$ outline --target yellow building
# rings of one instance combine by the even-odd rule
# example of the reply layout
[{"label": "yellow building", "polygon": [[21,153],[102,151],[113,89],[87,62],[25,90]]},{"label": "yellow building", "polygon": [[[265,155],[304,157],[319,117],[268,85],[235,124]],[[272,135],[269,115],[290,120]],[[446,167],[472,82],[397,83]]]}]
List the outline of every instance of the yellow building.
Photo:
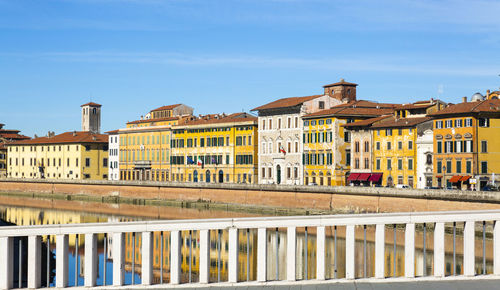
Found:
[{"label": "yellow building", "polygon": [[352,167],[351,160],[351,140],[349,132],[344,130],[344,125],[360,120],[379,116],[385,113],[391,113],[394,105],[390,104],[382,104],[362,100],[351,102],[333,107],[329,109],[303,116],[304,128],[303,138],[304,146],[303,162],[304,166],[304,184],[314,184],[330,186],[337,186],[346,185],[345,179]]},{"label": "yellow building", "polygon": [[120,180],[141,180],[164,181],[170,180],[170,174],[171,170],[170,161],[170,154],[171,128],[182,120],[191,116],[194,109],[182,104],[175,104],[161,107],[153,110],[148,113],[145,118],[127,123],[126,128],[111,132],[119,135],[119,158]]},{"label": "yellow building", "polygon": [[497,94],[488,94],[489,99],[483,99],[482,95],[474,94],[472,102],[464,102],[450,106],[438,112],[431,114],[435,119],[434,124],[434,185],[439,187],[478,188],[483,188],[489,184],[498,184],[498,176],[500,172],[500,139],[497,135],[500,131],[500,101]]},{"label": "yellow building", "polygon": [[257,118],[245,113],[237,113],[228,115],[223,114],[219,115],[215,114],[189,118],[182,121],[172,128],[171,152],[172,181],[185,182],[230,183],[257,183]]},{"label": "yellow building", "polygon": [[19,134],[19,130],[3,129],[4,124],[0,124],[0,178],[4,178],[7,177],[8,152],[5,144],[21,140],[31,139],[29,137]]},{"label": "yellow building", "polygon": [[104,180],[108,178],[108,139],[107,135],[76,131],[54,135],[15,142],[5,145],[8,149],[8,177],[15,178],[29,178],[34,179],[38,178],[55,179],[89,179]]}]

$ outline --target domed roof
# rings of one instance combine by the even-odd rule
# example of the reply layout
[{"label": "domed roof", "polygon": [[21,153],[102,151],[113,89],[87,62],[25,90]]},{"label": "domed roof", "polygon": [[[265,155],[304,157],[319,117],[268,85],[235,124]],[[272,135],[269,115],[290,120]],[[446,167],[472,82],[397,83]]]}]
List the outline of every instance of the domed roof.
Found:
[{"label": "domed roof", "polygon": [[478,92],[474,94],[473,94],[471,98],[472,101],[484,100],[484,96],[480,93]]}]

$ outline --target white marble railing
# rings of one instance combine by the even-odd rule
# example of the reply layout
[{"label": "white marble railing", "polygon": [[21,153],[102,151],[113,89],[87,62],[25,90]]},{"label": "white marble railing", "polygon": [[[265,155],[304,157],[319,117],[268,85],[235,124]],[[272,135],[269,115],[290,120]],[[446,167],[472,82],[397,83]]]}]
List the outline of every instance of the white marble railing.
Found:
[{"label": "white marble railing", "polygon": [[[41,251],[42,238],[46,236],[56,236],[56,287],[68,287],[68,236],[77,234],[85,236],[84,255],[84,286],[96,286],[98,257],[97,252],[97,234],[105,233],[112,237],[113,263],[112,281],[115,286],[123,285],[125,269],[125,250],[124,233],[134,233],[142,235],[141,256],[141,284],[150,285],[153,281],[153,233],[158,232],[170,232],[170,274],[170,284],[179,284],[181,271],[181,231],[199,231],[199,283],[209,283],[210,255],[210,230],[219,230],[228,231],[228,271],[227,282],[238,283],[239,232],[257,228],[257,273],[255,283],[267,281],[267,232],[279,228],[286,229],[286,264],[283,268],[286,272],[286,281],[296,281],[296,266],[297,228],[305,228],[306,238],[308,229],[315,229],[316,243],[316,280],[325,280],[325,269],[333,264],[325,261],[326,254],[325,243],[325,227],[345,227],[345,262],[345,279],[355,279],[356,264],[355,255],[355,229],[358,225],[365,229],[365,246],[366,244],[366,225],[375,226],[375,273],[373,278],[386,279],[384,258],[386,249],[386,225],[397,225],[404,233],[404,278],[415,278],[415,237],[416,229],[425,231],[427,225],[433,225],[433,277],[445,277],[445,224],[451,223],[455,233],[455,224],[463,224],[463,275],[470,276],[487,273],[476,273],[475,264],[475,254],[476,232],[481,234],[481,226],[486,221],[493,226],[493,275],[500,275],[500,210],[484,211],[405,213],[310,216],[222,219],[155,221],[112,223],[54,225],[40,226],[8,226],[0,228],[0,288],[7,289],[13,288],[14,237],[28,237],[28,255],[27,288],[41,288]],[[453,255],[455,260],[455,242],[453,242]],[[483,243],[485,235],[483,226]]]}]

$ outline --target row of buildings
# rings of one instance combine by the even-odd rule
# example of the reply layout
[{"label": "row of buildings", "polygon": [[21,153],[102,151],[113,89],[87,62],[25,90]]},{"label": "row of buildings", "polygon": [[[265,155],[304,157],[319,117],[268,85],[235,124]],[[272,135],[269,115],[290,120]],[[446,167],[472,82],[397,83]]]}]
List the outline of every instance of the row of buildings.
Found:
[{"label": "row of buildings", "polygon": [[194,109],[184,104],[169,105],[152,110],[138,120],[127,123],[124,128],[100,134],[100,105],[93,103],[82,105],[82,131],[5,143],[8,153],[7,176],[14,178],[60,178],[222,183],[247,183],[334,186],[344,185],[389,186],[420,188],[430,187],[481,188],[493,183],[500,172],[500,141],[495,135],[500,132],[500,108],[499,91],[487,91],[485,97],[479,93],[454,105],[433,99],[407,104],[383,103],[356,99],[356,84],[341,80],[336,83],[325,85],[321,94],[280,99],[253,109],[257,116],[247,113],[194,115]]}]

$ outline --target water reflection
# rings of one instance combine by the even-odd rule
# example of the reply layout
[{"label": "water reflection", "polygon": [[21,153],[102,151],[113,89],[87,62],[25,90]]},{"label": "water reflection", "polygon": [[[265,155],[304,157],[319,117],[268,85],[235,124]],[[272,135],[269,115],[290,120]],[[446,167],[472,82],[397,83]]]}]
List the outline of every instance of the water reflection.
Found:
[{"label": "water reflection", "polygon": [[[49,209],[24,208],[9,206],[0,206],[0,219],[19,225],[29,225],[129,221],[142,219],[110,215]],[[287,237],[285,228],[267,229],[267,280],[286,280]],[[316,278],[316,236],[315,229],[297,228],[296,249],[296,278],[300,280]],[[326,251],[325,262],[326,278],[345,278],[345,227],[326,227]],[[374,277],[375,247],[375,226],[367,226],[366,230],[362,227],[356,227],[355,277]],[[404,228],[388,226],[385,232],[385,276],[404,276]],[[200,237],[197,231],[181,231],[181,282],[197,282],[199,278],[199,257]],[[210,274],[209,278],[210,282],[227,281],[228,273],[228,230],[210,231]],[[256,280],[257,264],[257,230],[239,230],[238,280]],[[153,283],[168,283],[170,279],[170,232],[155,232],[153,238]],[[141,284],[142,240],[140,234],[126,233],[124,238],[125,248],[125,284]],[[433,275],[433,228],[427,224],[425,236],[425,256],[423,251],[424,243],[424,234],[420,226],[415,235],[415,276]],[[84,236],[69,235],[69,286],[84,284]],[[98,234],[98,285],[112,285],[113,239],[110,235]],[[453,234],[447,231],[445,238],[445,275],[462,274],[462,258],[463,242],[461,233],[462,227],[458,226],[455,242],[455,258],[453,254]],[[476,241],[476,273],[483,273],[483,243],[482,236],[478,235]],[[487,273],[492,273],[492,239],[485,239],[485,268]],[[54,256],[56,243],[54,235],[49,238],[50,253]],[[23,239],[23,265],[25,265],[27,251],[27,239]],[[54,272],[55,264],[50,260],[51,277],[51,286],[54,286]],[[42,286],[46,285],[45,275],[42,273]],[[47,237],[43,237],[43,247],[47,246]],[[46,263],[46,254],[42,254],[42,264]],[[492,229],[489,224],[486,231],[490,234]],[[14,252],[15,261],[19,252]],[[19,275],[16,269],[14,275]],[[475,232],[480,233],[481,228]],[[23,272],[25,278],[26,268]]]}]

